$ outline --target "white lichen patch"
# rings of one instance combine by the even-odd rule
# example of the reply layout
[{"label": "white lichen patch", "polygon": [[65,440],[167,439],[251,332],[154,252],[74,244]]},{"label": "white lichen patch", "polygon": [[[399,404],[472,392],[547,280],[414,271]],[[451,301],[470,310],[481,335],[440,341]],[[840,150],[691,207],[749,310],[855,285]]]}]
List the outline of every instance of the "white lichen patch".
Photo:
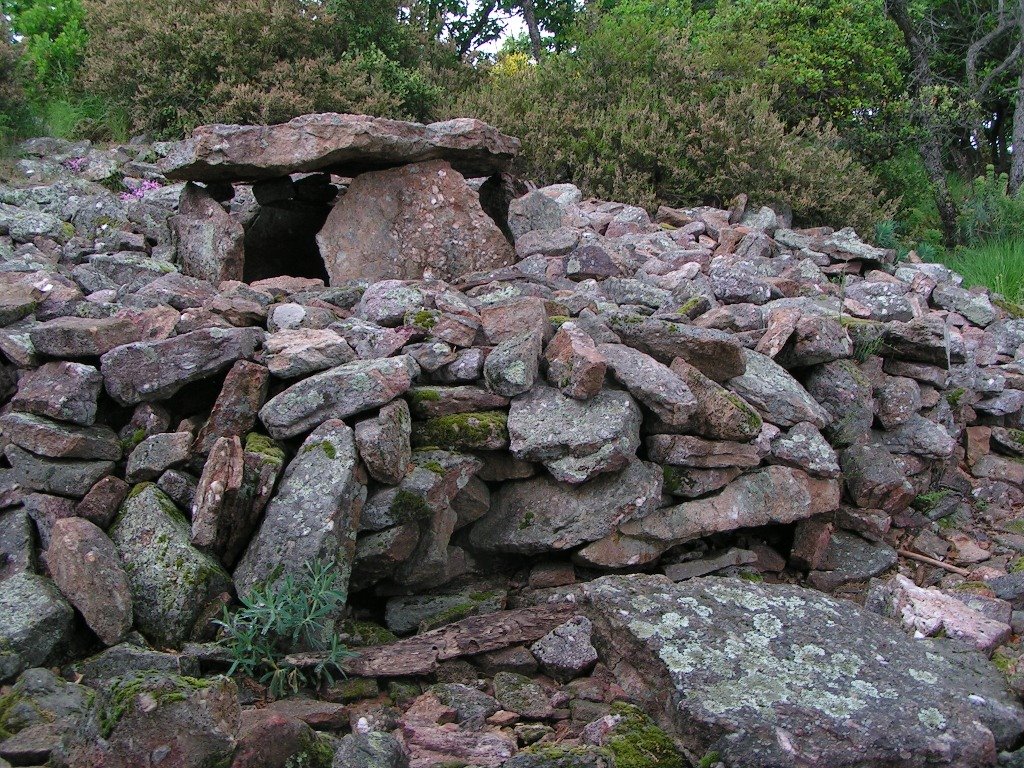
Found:
[{"label": "white lichen patch", "polygon": [[930,672],[910,668],[907,673],[915,680],[922,683],[933,685],[938,682],[938,677],[934,674]]},{"label": "white lichen patch", "polygon": [[943,715],[935,708],[925,708],[920,711],[918,715],[918,720],[927,727],[937,730],[944,730],[946,727],[946,721]]}]

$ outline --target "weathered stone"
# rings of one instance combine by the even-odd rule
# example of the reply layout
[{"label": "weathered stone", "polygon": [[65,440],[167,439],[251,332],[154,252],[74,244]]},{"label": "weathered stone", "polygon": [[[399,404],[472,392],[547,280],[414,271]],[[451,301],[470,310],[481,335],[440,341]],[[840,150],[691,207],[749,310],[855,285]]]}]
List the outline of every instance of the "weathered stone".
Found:
[{"label": "weathered stone", "polygon": [[649,436],[645,442],[650,459],[660,464],[707,469],[736,467],[740,469],[759,466],[762,456],[758,448],[753,444],[718,441],[710,441],[691,436],[662,434]]},{"label": "weathered stone", "polygon": [[394,527],[360,537],[357,543],[351,581],[353,591],[362,589],[388,577],[414,553],[420,537],[420,528],[416,522],[407,522]]},{"label": "weathered stone", "polygon": [[696,408],[696,399],[683,380],[664,365],[643,353],[623,345],[602,344],[597,348],[606,360],[614,378],[642,403],[652,410],[661,421],[673,426],[686,425]]},{"label": "weathered stone", "polygon": [[965,641],[988,655],[1012,635],[1011,627],[1006,623],[991,619],[958,599],[937,589],[919,587],[900,573],[889,580],[872,586],[867,603],[868,608],[894,619],[915,636],[933,637],[940,634],[944,636]]},{"label": "weathered stone", "polygon": [[514,397],[531,389],[538,375],[540,358],[542,350],[542,336],[535,333],[527,333],[506,340],[497,345],[486,358],[483,371],[485,383],[488,389],[494,393],[506,397]]},{"label": "weathered stone", "polygon": [[946,459],[952,455],[956,447],[956,443],[943,426],[922,416],[915,414],[905,422],[888,430],[876,433],[879,441],[891,452],[897,454],[912,454],[934,459]]},{"label": "weathered stone", "polygon": [[28,333],[36,352],[48,356],[73,359],[100,356],[119,346],[140,341],[144,336],[142,328],[126,317],[89,318],[68,316],[61,317],[33,326]]},{"label": "weathered stone", "polygon": [[781,427],[789,427],[801,422],[808,422],[821,429],[832,421],[830,414],[783,368],[766,356],[744,349],[743,356],[746,366],[746,374],[728,380],[728,386],[758,411],[764,420]]},{"label": "weathered stone", "polygon": [[0,513],[0,582],[16,574],[34,572],[36,564],[33,524],[25,508],[17,508]]},{"label": "weathered stone", "polygon": [[399,279],[380,279],[370,284],[363,293],[356,307],[358,317],[385,327],[391,327],[402,325],[406,317],[422,310],[426,299],[424,292],[414,284]]},{"label": "weathered stone", "polygon": [[663,474],[659,466],[635,460],[621,473],[603,476],[579,486],[569,486],[544,476],[518,482],[505,483],[493,496],[491,510],[470,529],[469,543],[478,551],[535,554],[569,549],[611,534],[618,523],[650,514],[660,501]]},{"label": "weathered stone", "polygon": [[503,590],[486,590],[473,587],[446,594],[392,597],[388,600],[385,610],[385,622],[390,630],[399,634],[427,631],[473,615],[484,615],[504,610],[507,593]]},{"label": "weathered stone", "polygon": [[392,169],[365,173],[355,178],[340,201],[335,205],[317,239],[332,284],[355,278],[379,279],[399,276],[406,279],[431,278],[451,280],[468,273],[504,267],[514,263],[514,252],[495,222],[483,212],[478,196],[466,183],[464,177],[442,159]]},{"label": "weathered stone", "polygon": [[511,201],[508,207],[508,225],[511,233],[516,241],[529,232],[551,232],[557,230],[566,223],[564,208],[557,201],[539,190],[534,190]]},{"label": "weathered stone", "polygon": [[[585,610],[594,623],[595,643],[627,692],[680,738],[692,754],[718,753],[718,760],[731,768],[758,765],[798,765],[814,768],[862,765],[923,766],[929,763],[960,768],[993,763],[999,745],[1013,741],[1024,727],[1024,710],[1008,694],[995,668],[932,641],[910,641],[890,623],[850,603],[791,586],[750,584],[739,580],[701,579],[674,585],[660,577],[607,576],[584,586]],[[859,724],[854,733],[845,726],[853,716]]]},{"label": "weathered stone", "polygon": [[299,574],[309,561],[324,560],[335,564],[339,585],[346,589],[355,552],[355,537],[361,509],[366,497],[365,479],[361,478],[352,430],[340,420],[330,419],[321,425],[305,440],[296,457],[286,469],[278,491],[269,504],[263,522],[233,574],[239,593],[246,594],[257,581],[267,578],[280,565],[283,573]]},{"label": "weathered stone", "polygon": [[86,622],[105,645],[113,645],[121,641],[130,630],[133,622],[132,597],[127,577],[113,542],[95,525],[82,518],[72,517],[55,521],[46,557],[48,568],[58,588],[83,616]]},{"label": "weathered stone", "polygon": [[391,733],[376,731],[370,731],[366,733],[353,733],[345,736],[339,743],[334,757],[333,768],[409,768],[409,757],[402,743]]},{"label": "weathered stone", "polygon": [[500,450],[508,447],[507,414],[502,411],[485,411],[462,413],[436,417],[423,422],[417,422],[412,425],[412,444],[417,447],[436,447],[448,450]]},{"label": "weathered stone", "polygon": [[425,125],[362,115],[324,113],[300,116],[286,123],[266,126],[216,125],[199,126],[188,140],[173,146],[160,167],[166,178],[206,182],[274,179],[291,174],[322,171],[351,176],[371,170],[438,159],[447,160],[462,173],[472,176],[487,176],[506,170],[519,148],[518,141],[477,120],[464,118]]},{"label": "weathered stone", "polygon": [[112,472],[115,464],[111,461],[96,461],[61,459],[42,459],[12,444],[6,447],[5,454],[12,467],[17,482],[23,487],[44,493],[80,498],[102,477]]},{"label": "weathered stone", "polygon": [[199,549],[215,554],[225,561],[232,561],[231,557],[223,557],[230,548],[236,551],[245,545],[255,522],[243,494],[245,475],[245,457],[239,437],[222,437],[215,442],[203,467],[203,471],[197,485],[191,510],[191,543]]},{"label": "weathered stone", "polygon": [[467,484],[451,501],[452,508],[457,514],[456,530],[472,523],[484,516],[490,510],[490,491],[486,483],[475,476],[470,478]]},{"label": "weathered stone", "polygon": [[672,362],[671,371],[684,381],[696,400],[696,407],[688,422],[688,429],[711,439],[744,442],[752,440],[760,433],[763,422],[756,410],[740,397],[713,381],[683,359],[678,358]]},{"label": "weathered stone", "polygon": [[907,508],[915,496],[913,488],[899,471],[891,455],[885,448],[875,445],[858,445],[846,449],[840,453],[840,465],[843,471],[847,492],[856,506],[869,509],[882,509],[891,515]]},{"label": "weathered stone", "polygon": [[384,405],[408,390],[420,369],[408,354],[397,357],[365,361],[356,360],[302,380],[270,400],[260,411],[260,418],[272,436],[279,439],[293,437],[309,430],[328,419],[340,419]]},{"label": "weathered stone", "polygon": [[215,287],[220,282],[215,280],[213,286],[206,280],[188,276],[177,272],[171,272],[143,287],[135,295],[140,298],[153,299],[181,311],[192,308],[201,307],[219,296]]},{"label": "weathered stone", "polygon": [[169,469],[161,474],[156,483],[157,487],[162,491],[181,509],[191,509],[195,501],[198,479],[193,474],[179,470]]},{"label": "weathered stone", "polygon": [[550,326],[544,300],[539,298],[529,296],[480,307],[480,321],[488,342],[496,345],[506,340],[525,333],[539,333],[550,339]]},{"label": "weathered stone", "polygon": [[977,326],[984,327],[999,319],[999,312],[992,304],[986,294],[973,293],[951,283],[940,282],[931,294],[931,300],[936,306],[958,313]]},{"label": "weathered stone", "polygon": [[52,418],[84,426],[90,426],[95,423],[98,397],[102,386],[102,377],[97,369],[92,366],[69,362],[51,362],[23,374],[18,382],[18,390],[10,402],[14,410]]},{"label": "weathered stone", "polygon": [[169,498],[153,484],[141,484],[134,489],[124,503],[109,533],[120,554],[131,588],[136,626],[152,641],[168,647],[176,647],[186,639],[202,609],[213,596],[230,589],[231,580],[217,562],[191,546],[189,522]]},{"label": "weathered stone", "polygon": [[671,364],[674,359],[681,358],[712,380],[722,382],[742,375],[746,369],[745,355],[740,344],[729,333],[652,318],[643,318],[620,314],[614,316],[612,326],[626,344],[650,355],[664,364]]},{"label": "weathered stone", "polygon": [[392,578],[395,582],[412,590],[423,590],[449,581],[449,570],[451,551],[449,544],[457,522],[457,514],[448,506],[435,511],[421,523],[419,540],[414,551],[392,574]]},{"label": "weathered stone", "polygon": [[576,324],[572,322],[565,322],[545,348],[545,359],[547,363],[547,379],[551,385],[559,388],[563,394],[577,399],[586,400],[598,394],[602,387],[607,367],[605,358],[598,350],[592,338]]},{"label": "weathered stone", "polygon": [[754,551],[732,548],[727,551],[703,557],[696,560],[690,560],[665,566],[664,571],[666,576],[673,581],[682,581],[687,579],[700,577],[720,571],[758,563],[758,555]]},{"label": "weathered stone", "polygon": [[338,366],[354,359],[356,355],[343,336],[330,329],[299,328],[299,329],[278,331],[269,335],[266,340],[265,345],[267,356],[266,364],[272,376],[285,379],[296,378]]},{"label": "weathered stone", "polygon": [[474,386],[464,386],[442,387],[429,386],[425,387],[413,387],[407,392],[412,415],[419,419],[426,419],[461,413],[506,409],[511,399]]},{"label": "weathered stone", "polygon": [[0,591],[0,615],[4,615],[4,621],[0,623],[0,681],[9,680],[24,670],[55,661],[57,656],[64,651],[72,636],[74,613],[51,580],[24,571],[3,579]]},{"label": "weathered stone", "polygon": [[572,619],[556,628],[530,646],[530,651],[536,658],[544,672],[558,680],[571,680],[588,672],[598,660],[598,655],[591,642],[592,623],[586,617],[580,616]]},{"label": "weathered stone", "polygon": [[82,684],[103,689],[109,681],[137,672],[147,671],[164,672],[192,677],[198,677],[200,673],[199,664],[195,657],[184,654],[157,651],[133,642],[131,638],[136,638],[136,642],[141,642],[141,635],[130,635],[129,640],[107,649],[95,655],[68,666],[64,671],[65,675],[77,679],[81,679]]},{"label": "weathered stone", "polygon": [[181,193],[177,214],[169,220],[182,270],[185,275],[201,279],[215,285],[227,280],[242,280],[245,259],[243,243],[245,234],[241,223],[232,217],[213,197],[207,190],[189,182]]},{"label": "weathered stone", "polygon": [[951,362],[962,360],[962,352],[955,351],[951,345],[948,330],[941,317],[934,314],[929,314],[908,322],[890,322],[885,327],[884,343],[882,352],[902,360],[937,365],[948,370]]},{"label": "weathered stone", "polygon": [[726,486],[742,474],[743,470],[738,467],[732,467],[716,469],[701,469],[686,467],[664,466],[663,470],[664,476],[664,491],[673,496],[683,498],[697,498],[705,496]]},{"label": "weathered stone", "polygon": [[808,576],[809,583],[817,589],[824,591],[832,591],[845,584],[853,582],[863,582],[892,568],[897,564],[898,559],[896,551],[883,542],[870,542],[852,533],[844,531],[835,531],[831,537],[821,565],[821,570],[812,571]]},{"label": "weathered stone", "polygon": [[307,765],[313,768],[329,768],[327,761],[332,749],[326,737],[319,736],[310,726],[298,718],[269,708],[244,710],[241,714],[237,743],[230,768],[292,768],[297,765]]},{"label": "weathered stone", "polygon": [[355,439],[359,454],[365,465],[370,476],[382,483],[396,484],[405,476],[412,454],[410,441],[412,426],[409,408],[405,400],[396,400],[382,407],[377,417],[361,421],[355,425]]},{"label": "weathered stone", "polygon": [[177,768],[203,768],[207,766],[228,764],[235,748],[240,716],[238,692],[234,682],[226,677],[195,679],[164,673],[142,672],[117,679],[110,688],[111,716],[106,724],[111,730],[105,742],[76,744],[77,750],[72,756],[71,764],[84,765],[100,764],[112,768],[130,768],[153,762],[153,755],[161,756],[160,763]]},{"label": "weathered stone", "polygon": [[266,399],[269,389],[270,374],[266,367],[247,360],[239,360],[230,369],[209,418],[197,435],[194,449],[201,453],[207,453],[217,439],[224,437],[241,437],[249,433],[255,424],[258,411]]},{"label": "weathered stone", "polygon": [[853,344],[847,332],[840,323],[833,318],[821,315],[801,314],[795,326],[794,332],[786,345],[775,358],[777,362],[787,368],[800,367],[826,363],[853,355]]},{"label": "weathered stone", "polygon": [[39,541],[43,549],[49,547],[51,531],[58,520],[75,516],[75,502],[71,499],[39,493],[33,493],[24,497],[23,507],[33,522],[38,533]]},{"label": "weathered stone", "polygon": [[576,484],[585,482],[602,473],[618,471],[629,464],[639,445],[640,410],[627,393],[606,390],[590,400],[582,401],[567,397],[555,389],[541,385],[512,400],[508,418],[510,451],[516,458],[542,462],[557,480]]},{"label": "weathered stone", "polygon": [[650,540],[665,548],[719,532],[771,524],[785,524],[832,511],[839,506],[840,487],[836,481],[815,479],[800,471],[785,467],[767,467],[742,476],[729,484],[719,495],[666,508],[622,524],[618,528],[624,536]]},{"label": "weathered stone", "polygon": [[921,407],[921,394],[920,387],[914,379],[896,376],[885,377],[883,382],[877,389],[877,397],[875,403],[875,412],[883,428],[887,430],[895,428],[905,423],[918,413]]},{"label": "weathered stone", "polygon": [[54,458],[116,460],[121,459],[121,447],[115,432],[105,425],[75,426],[58,422],[39,416],[23,413],[13,412],[0,417],[0,428],[5,439],[38,455]]},{"label": "weathered stone", "polygon": [[795,425],[786,433],[781,433],[771,441],[770,462],[795,467],[803,470],[816,477],[834,478],[839,476],[841,471],[836,453],[817,429],[809,423],[802,422]]},{"label": "weathered stone", "polygon": [[531,719],[543,719],[551,717],[554,713],[550,703],[548,693],[538,683],[524,676],[509,672],[498,672],[493,680],[495,697],[503,709]]},{"label": "weathered stone", "polygon": [[176,432],[174,433],[160,433],[147,438],[136,447],[128,457],[125,476],[126,482],[133,483],[156,479],[168,468],[184,463],[191,456],[192,436],[187,432]]},{"label": "weathered stone", "polygon": [[862,440],[870,429],[874,419],[874,405],[871,382],[851,360],[839,360],[815,367],[805,381],[807,391],[829,414],[829,422],[824,431],[835,446],[844,447]]},{"label": "weathered stone", "polygon": [[250,358],[264,336],[261,330],[245,328],[234,329],[211,328],[195,331],[159,341],[134,343],[114,348],[101,357],[101,368],[107,392],[122,405],[131,405],[142,402],[166,399],[187,384],[212,376],[226,369],[239,359]]}]

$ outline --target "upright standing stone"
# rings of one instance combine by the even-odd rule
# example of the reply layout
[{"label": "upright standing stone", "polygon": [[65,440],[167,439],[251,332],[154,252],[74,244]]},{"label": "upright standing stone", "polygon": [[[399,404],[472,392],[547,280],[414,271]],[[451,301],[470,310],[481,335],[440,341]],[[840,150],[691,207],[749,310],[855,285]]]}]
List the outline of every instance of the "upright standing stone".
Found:
[{"label": "upright standing stone", "polygon": [[226,280],[241,280],[244,266],[243,227],[204,189],[189,182],[182,192],[177,215],[170,218],[182,271],[185,275],[208,281],[215,286]]},{"label": "upright standing stone", "polygon": [[300,574],[309,562],[324,560],[333,563],[339,575],[339,583],[347,587],[355,552],[355,539],[362,507],[366,497],[365,481],[361,475],[353,432],[343,421],[332,419],[323,423],[304,441],[296,457],[286,470],[278,492],[269,505],[263,522],[235,571],[236,588],[240,594],[247,594],[256,582],[266,578],[280,566],[282,574]]}]

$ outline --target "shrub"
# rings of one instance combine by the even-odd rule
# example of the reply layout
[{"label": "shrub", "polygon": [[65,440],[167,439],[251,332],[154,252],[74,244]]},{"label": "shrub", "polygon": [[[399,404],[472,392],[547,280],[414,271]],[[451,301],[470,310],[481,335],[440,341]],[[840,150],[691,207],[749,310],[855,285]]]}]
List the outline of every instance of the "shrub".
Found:
[{"label": "shrub", "polygon": [[91,44],[84,69],[84,85],[91,92],[111,102],[124,105],[132,128],[164,137],[179,136],[202,122],[280,122],[303,113],[318,111],[360,112],[405,118],[423,118],[431,109],[438,92],[417,67],[417,54],[410,29],[398,23],[395,4],[334,0],[328,3],[305,0],[239,0],[229,3],[205,0],[86,0]]},{"label": "shrub", "polygon": [[617,16],[615,24],[602,22],[572,51],[545,57],[537,66],[500,61],[477,87],[468,90],[449,108],[452,113],[476,116],[525,139],[520,171],[544,184],[570,180],[595,195],[652,207],[657,205],[720,204],[745,191],[757,202],[791,207],[798,222],[869,227],[886,216],[872,177],[840,146],[834,131],[811,120],[789,129],[772,109],[773,92],[758,85],[732,85],[708,70],[680,30]]},{"label": "shrub", "polygon": [[11,34],[4,17],[0,14],[0,145],[6,144],[22,130],[28,118],[28,112],[25,94],[18,76],[18,51],[13,44]]},{"label": "shrub", "polygon": [[1024,199],[1021,195],[1011,196],[1007,194],[1008,177],[1005,173],[997,175],[993,166],[989,165],[984,176],[978,177],[963,192],[960,206],[958,224],[962,241],[969,246],[989,241],[1016,240],[1024,239]]},{"label": "shrub", "polygon": [[13,28],[22,40],[24,65],[33,100],[42,101],[57,96],[67,95],[75,82],[87,48],[88,38],[85,28],[85,13],[81,0],[17,0],[3,4],[9,8]]},{"label": "shrub", "polygon": [[[281,578],[273,577],[255,586],[248,595],[241,597],[242,608],[231,615],[226,608],[219,624],[223,630],[221,641],[233,660],[228,675],[239,672],[258,679],[267,686],[271,696],[276,697],[296,692],[306,684],[334,683],[331,670],[340,671],[342,660],[352,655],[340,642],[333,626],[346,600],[345,589],[338,584],[336,571],[331,563],[306,563],[305,573],[297,578],[290,574]],[[325,656],[310,674],[287,663],[286,654],[305,650],[319,651]]]}]

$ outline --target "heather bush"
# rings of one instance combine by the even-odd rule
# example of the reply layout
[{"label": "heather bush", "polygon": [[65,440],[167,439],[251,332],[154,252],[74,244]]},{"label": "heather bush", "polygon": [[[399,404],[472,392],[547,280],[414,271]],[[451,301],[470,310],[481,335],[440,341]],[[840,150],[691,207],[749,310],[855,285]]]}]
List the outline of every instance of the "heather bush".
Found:
[{"label": "heather bush", "polygon": [[163,137],[179,136],[198,124],[212,122],[279,122],[304,113],[322,111],[359,112],[403,118],[422,118],[430,112],[438,91],[417,67],[417,51],[409,27],[399,24],[393,3],[364,0],[313,2],[306,0],[239,0],[228,3],[209,0],[86,0],[87,23],[91,39],[83,74],[83,84],[91,93],[124,107],[132,129]]},{"label": "heather bush", "polygon": [[450,108],[452,113],[477,116],[525,139],[521,167],[522,174],[546,184],[569,180],[595,196],[632,202],[651,208],[657,205],[721,204],[742,191],[756,202],[791,207],[798,222],[857,226],[867,233],[876,221],[892,216],[877,192],[875,180],[840,144],[834,130],[813,120],[788,127],[772,107],[776,92],[757,84],[733,84],[709,68],[681,30],[618,17],[614,24],[598,23],[573,51],[546,57],[536,66],[523,60],[500,61],[479,84],[463,93]]}]

